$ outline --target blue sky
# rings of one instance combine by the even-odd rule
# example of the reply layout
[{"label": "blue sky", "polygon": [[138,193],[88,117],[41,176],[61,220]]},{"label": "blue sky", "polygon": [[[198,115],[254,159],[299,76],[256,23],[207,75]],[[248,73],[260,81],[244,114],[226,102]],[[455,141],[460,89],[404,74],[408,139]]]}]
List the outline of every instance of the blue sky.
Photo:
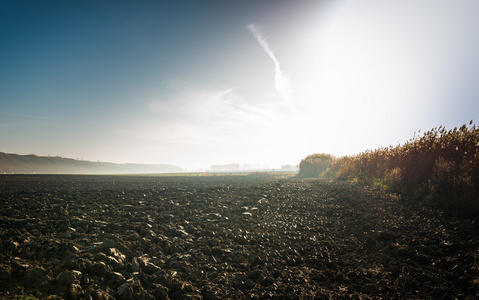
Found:
[{"label": "blue sky", "polygon": [[234,163],[266,165],[276,167],[286,164],[297,164],[306,155],[322,152],[340,156],[404,142],[417,130],[424,131],[440,125],[451,127],[478,120],[479,108],[479,2],[472,0],[381,1],[377,0],[332,1],[25,1],[0,1],[0,151],[21,154],[54,155],[91,160],[139,163],[172,163],[189,169],[206,168],[213,164]]}]

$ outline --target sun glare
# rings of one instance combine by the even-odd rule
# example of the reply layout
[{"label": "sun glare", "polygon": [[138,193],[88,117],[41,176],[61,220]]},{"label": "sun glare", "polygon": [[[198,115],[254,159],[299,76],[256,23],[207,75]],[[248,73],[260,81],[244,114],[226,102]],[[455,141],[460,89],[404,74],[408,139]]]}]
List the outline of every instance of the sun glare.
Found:
[{"label": "sun glare", "polygon": [[[411,107],[414,101],[420,100],[421,90],[416,82],[424,82],[420,77],[425,75],[422,71],[415,70],[415,66],[421,65],[415,52],[404,45],[400,29],[394,26],[388,30],[374,27],[374,20],[367,21],[368,14],[359,15],[352,11],[342,10],[326,24],[321,21],[321,30],[311,29],[302,40],[306,43],[301,47],[306,50],[299,56],[300,64],[305,68],[299,73],[307,74],[302,82],[295,82],[295,102],[300,112],[303,126],[311,128],[310,134],[316,136],[317,144],[313,146],[316,150],[337,155],[350,154],[381,146],[386,135],[391,132],[392,123],[404,121],[401,116],[412,113],[404,110]],[[390,140],[390,144],[397,141]]]}]

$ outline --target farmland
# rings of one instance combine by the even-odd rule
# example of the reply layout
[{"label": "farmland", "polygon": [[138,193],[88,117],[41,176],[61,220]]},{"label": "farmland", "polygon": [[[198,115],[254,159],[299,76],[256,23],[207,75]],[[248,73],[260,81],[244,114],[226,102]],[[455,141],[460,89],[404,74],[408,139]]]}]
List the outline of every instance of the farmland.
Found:
[{"label": "farmland", "polygon": [[439,298],[446,299],[479,297],[479,225],[477,221],[462,219],[385,191],[359,185],[355,183],[254,174],[247,176],[90,176],[60,175],[3,175],[0,179],[0,298],[16,299],[29,296],[40,299],[200,299],[338,298],[369,299]]}]

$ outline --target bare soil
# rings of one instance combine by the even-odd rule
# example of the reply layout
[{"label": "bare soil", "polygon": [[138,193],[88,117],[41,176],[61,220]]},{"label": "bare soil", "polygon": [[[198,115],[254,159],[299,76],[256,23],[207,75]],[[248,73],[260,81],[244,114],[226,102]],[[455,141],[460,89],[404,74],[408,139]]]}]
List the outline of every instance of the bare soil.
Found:
[{"label": "bare soil", "polygon": [[27,295],[41,299],[269,299],[273,298],[304,299],[477,299],[479,295],[479,225],[475,221],[449,216],[442,211],[426,207],[391,194],[352,184],[257,175],[247,176],[189,177],[137,176],[87,176],[7,175],[0,178],[0,299],[28,299]]}]

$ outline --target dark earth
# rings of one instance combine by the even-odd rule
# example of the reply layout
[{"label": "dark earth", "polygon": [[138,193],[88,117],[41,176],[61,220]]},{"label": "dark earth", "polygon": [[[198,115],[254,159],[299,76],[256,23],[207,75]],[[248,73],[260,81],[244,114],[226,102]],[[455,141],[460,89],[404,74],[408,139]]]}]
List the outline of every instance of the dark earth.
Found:
[{"label": "dark earth", "polygon": [[479,222],[451,215],[392,194],[353,184],[254,174],[247,176],[97,176],[9,175],[0,176],[0,299],[169,299],[314,299],[479,299]]}]

